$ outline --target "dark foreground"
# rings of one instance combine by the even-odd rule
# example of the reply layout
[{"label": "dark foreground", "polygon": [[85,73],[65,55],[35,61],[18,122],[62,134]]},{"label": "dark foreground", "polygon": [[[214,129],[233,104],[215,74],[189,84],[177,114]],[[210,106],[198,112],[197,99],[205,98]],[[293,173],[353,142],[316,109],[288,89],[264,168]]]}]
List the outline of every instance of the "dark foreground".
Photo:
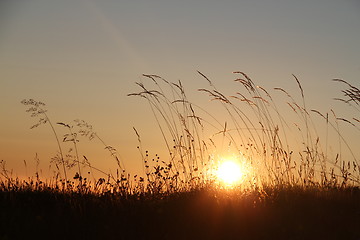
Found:
[{"label": "dark foreground", "polygon": [[326,190],[317,188],[306,189],[294,188],[286,189],[269,189],[264,192],[238,193],[207,190],[202,190],[185,193],[172,194],[164,197],[156,196],[131,197],[125,198],[113,195],[95,196],[90,194],[84,195],[73,193],[64,194],[47,191],[0,191],[0,239],[179,239],[319,239],[360,239],[360,192],[359,188],[335,189]]}]

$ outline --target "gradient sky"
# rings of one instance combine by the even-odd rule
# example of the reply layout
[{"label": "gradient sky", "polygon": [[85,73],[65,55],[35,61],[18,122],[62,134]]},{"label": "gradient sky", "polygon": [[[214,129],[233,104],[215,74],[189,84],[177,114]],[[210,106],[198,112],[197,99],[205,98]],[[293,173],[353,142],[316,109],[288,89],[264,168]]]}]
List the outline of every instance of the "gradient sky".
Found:
[{"label": "gradient sky", "polygon": [[[283,87],[291,92],[298,91],[291,74],[295,74],[301,80],[306,94],[313,107],[322,111],[328,111],[333,105],[332,97],[341,97],[339,85],[330,81],[334,78],[342,78],[359,87],[360,80],[360,2],[356,0],[231,0],[218,1],[212,0],[186,0],[180,1],[158,0],[121,0],[117,1],[73,0],[60,1],[38,0],[19,1],[1,0],[0,8],[0,160],[6,160],[9,167],[23,175],[23,159],[33,166],[36,152],[45,166],[56,151],[56,144],[48,125],[30,131],[29,127],[35,122],[28,115],[20,102],[24,97],[44,101],[54,122],[69,122],[74,119],[84,119],[93,125],[97,133],[110,145],[117,148],[130,170],[140,169],[141,163],[136,147],[137,143],[132,127],[136,127],[142,135],[145,148],[156,149],[153,139],[156,127],[146,103],[140,99],[126,97],[127,94],[139,90],[134,83],[140,80],[143,73],[156,74],[173,81],[182,80],[193,101],[206,102],[195,90],[206,83],[195,71],[200,70],[213,80],[219,89],[232,93],[233,71],[244,71],[265,88]],[[112,167],[106,163],[108,156],[98,144],[91,145],[89,151],[97,165],[106,171]]]}]

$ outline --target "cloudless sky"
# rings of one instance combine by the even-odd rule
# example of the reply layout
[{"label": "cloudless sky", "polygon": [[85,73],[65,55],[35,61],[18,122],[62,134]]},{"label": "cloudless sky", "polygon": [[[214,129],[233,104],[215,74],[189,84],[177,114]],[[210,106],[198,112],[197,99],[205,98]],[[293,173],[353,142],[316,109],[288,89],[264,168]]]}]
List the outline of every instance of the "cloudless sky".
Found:
[{"label": "cloudless sky", "polygon": [[[342,78],[359,87],[360,81],[360,2],[356,0],[239,0],[235,1],[195,0],[172,1],[166,0],[120,0],[116,1],[74,0],[57,1],[41,0],[15,1],[3,0],[0,5],[0,160],[6,160],[8,165],[15,170],[21,171],[23,159],[32,164],[36,152],[44,164],[56,153],[56,145],[50,130],[46,125],[30,131],[29,127],[35,122],[26,113],[20,102],[24,97],[44,101],[54,122],[69,122],[74,119],[84,119],[93,125],[97,133],[110,145],[117,148],[130,170],[140,169],[141,163],[136,147],[137,143],[132,127],[136,127],[143,134],[145,147],[157,149],[151,136],[159,133],[146,103],[140,99],[126,97],[128,93],[138,91],[135,82],[141,80],[141,73],[156,74],[172,81],[182,80],[193,101],[200,101],[196,89],[206,83],[195,71],[199,70],[212,79],[219,89],[232,93],[233,71],[245,71],[259,84],[268,88],[283,87],[291,92],[298,91],[291,74],[295,74],[301,81],[308,99],[317,110],[328,111],[333,104],[332,98],[341,96],[339,85],[330,81],[334,78]],[[95,145],[86,151],[93,152],[95,164],[106,169],[111,167],[105,163],[108,157],[100,145],[97,151]]]}]

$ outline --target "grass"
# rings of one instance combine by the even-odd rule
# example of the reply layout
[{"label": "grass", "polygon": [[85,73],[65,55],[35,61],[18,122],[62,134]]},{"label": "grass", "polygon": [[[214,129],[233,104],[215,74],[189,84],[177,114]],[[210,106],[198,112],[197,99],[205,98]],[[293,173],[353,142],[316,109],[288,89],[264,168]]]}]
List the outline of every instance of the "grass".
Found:
[{"label": "grass", "polygon": [[[199,72],[200,77],[204,79],[209,87],[199,89],[199,93],[206,94],[223,112],[214,114],[189,100],[181,80],[174,83],[155,75],[144,75],[143,82],[137,83],[141,91],[128,95],[145,99],[151,109],[168,153],[164,158],[143,149],[141,135],[135,128],[144,174],[139,176],[127,172],[117,150],[106,143],[86,121],[79,120],[69,123],[54,123],[48,116],[44,103],[30,99],[22,101],[30,115],[38,120],[32,128],[47,124],[51,128],[57,143],[59,153],[50,160],[57,170],[52,178],[41,179],[37,169],[34,176],[23,179],[16,178],[6,167],[6,162],[1,160],[0,193],[0,210],[1,214],[0,239],[21,239],[27,237],[65,239],[85,238],[96,239],[112,238],[119,239],[360,239],[360,211],[360,170],[358,158],[341,130],[344,124],[353,129],[352,133],[357,134],[359,130],[359,116],[360,92],[358,88],[341,79],[333,80],[345,87],[342,98],[335,98],[348,106],[355,115],[349,119],[338,115],[332,109],[328,114],[308,108],[303,87],[297,76],[292,76],[299,91],[295,97],[283,88],[273,88],[274,94],[255,83],[249,76],[242,72],[236,72],[235,82],[239,88],[235,94],[228,96],[220,92],[206,75]],[[230,156],[248,167],[241,185],[230,188],[222,186],[216,177],[216,171],[222,155]],[[105,172],[93,164],[77,146],[86,139],[98,141],[117,163],[113,173]],[[61,127],[67,132],[60,136],[55,127]],[[316,124],[318,120],[322,121],[322,130]],[[97,179],[93,173],[103,176]]]},{"label": "grass", "polygon": [[21,239],[30,237],[60,239],[103,239],[107,238],[116,239],[291,239],[358,239],[360,235],[358,228],[360,221],[360,190],[356,188],[337,189],[301,188],[292,187],[282,188],[269,187],[261,192],[221,192],[210,188],[174,193],[159,197],[159,195],[130,196],[125,198],[116,194],[108,194],[96,195],[91,193],[83,194],[72,192],[64,193],[51,190],[37,191],[1,191],[1,239]]}]

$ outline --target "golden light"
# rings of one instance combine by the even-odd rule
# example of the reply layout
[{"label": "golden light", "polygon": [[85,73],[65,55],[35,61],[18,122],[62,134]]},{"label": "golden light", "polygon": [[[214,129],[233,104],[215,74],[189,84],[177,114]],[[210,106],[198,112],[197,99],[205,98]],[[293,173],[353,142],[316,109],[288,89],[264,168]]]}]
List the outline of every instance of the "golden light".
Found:
[{"label": "golden light", "polygon": [[220,164],[217,171],[216,176],[219,181],[220,182],[226,186],[233,186],[237,184],[240,184],[243,179],[245,172],[244,174],[244,170],[242,167],[237,161],[233,160],[225,160],[220,163]]}]

